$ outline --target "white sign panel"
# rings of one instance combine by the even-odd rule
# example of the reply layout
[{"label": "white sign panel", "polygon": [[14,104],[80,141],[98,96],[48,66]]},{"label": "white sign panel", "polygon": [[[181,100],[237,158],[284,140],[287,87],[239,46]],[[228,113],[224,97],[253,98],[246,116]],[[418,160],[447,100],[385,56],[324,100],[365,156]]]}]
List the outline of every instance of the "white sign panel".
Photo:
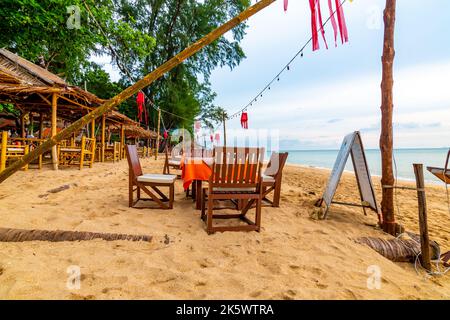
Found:
[{"label": "white sign panel", "polygon": [[370,173],[366,159],[362,142],[359,131],[354,133],[347,135],[344,139],[335,163],[321,202],[325,203],[327,213],[333,201],[334,196],[348,160],[349,155],[351,155],[354,169],[361,197],[361,206],[365,208],[369,208],[378,213],[378,208],[372,183]]}]

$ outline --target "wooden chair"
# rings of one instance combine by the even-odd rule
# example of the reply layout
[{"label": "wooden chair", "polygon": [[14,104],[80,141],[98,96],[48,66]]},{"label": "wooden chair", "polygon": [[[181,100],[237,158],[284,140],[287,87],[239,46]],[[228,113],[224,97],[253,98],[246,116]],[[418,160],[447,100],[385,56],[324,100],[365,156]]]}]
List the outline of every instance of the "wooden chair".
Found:
[{"label": "wooden chair", "polygon": [[[264,148],[238,148],[214,147],[213,158],[212,173],[208,182],[208,187],[203,189],[202,196],[202,220],[206,221],[208,235],[215,232],[234,231],[260,231],[261,221],[261,210],[263,194],[262,191],[261,171],[264,154]],[[213,206],[215,200],[244,200],[248,203],[241,209],[239,214],[214,214],[213,211],[216,210]],[[223,226],[214,226],[214,219],[239,219],[247,224],[245,225]],[[253,221],[247,218],[247,211],[256,203],[255,221]]]},{"label": "wooden chair", "polygon": [[445,183],[448,184],[450,184],[450,166],[449,168],[450,162],[450,149],[449,149],[446,160],[444,168],[431,167],[427,167],[428,172],[429,171]]},{"label": "wooden chair", "polygon": [[59,160],[59,164],[64,166],[73,165],[79,165],[80,171],[87,164],[91,169],[95,160],[95,146],[96,142],[94,138],[87,138],[83,135],[80,146],[72,145],[68,146],[63,144],[58,147]]},{"label": "wooden chair", "polygon": [[[281,153],[273,152],[271,156],[270,160],[266,169],[262,175],[263,201],[267,203],[273,207],[279,207],[281,190],[282,180],[282,172],[288,157],[288,153]],[[267,196],[273,192],[273,196],[272,200],[268,199]]]},{"label": "wooden chair", "polygon": [[[181,170],[181,161],[182,157],[174,154],[174,150],[173,149],[169,158],[168,146],[166,143],[165,152],[165,158],[163,170],[163,174],[170,174],[170,168],[177,170]],[[181,174],[177,176],[181,177]]]},{"label": "wooden chair", "polygon": [[[174,200],[174,183],[176,179],[176,175],[152,174],[143,174],[140,163],[137,149],[135,145],[126,145],[126,152],[129,168],[129,207],[134,207],[140,200],[147,201],[154,201],[162,209],[172,209]],[[169,187],[169,197],[166,196],[158,187]],[[151,198],[141,198],[141,190],[142,190]],[[137,199],[134,201],[134,191],[137,191]],[[156,194],[152,193],[151,188]],[[168,201],[168,204],[164,203]]]},{"label": "wooden chair", "polygon": [[[8,144],[8,136],[6,131],[3,131],[2,134],[0,158],[0,172],[4,170],[9,162],[15,161],[19,158],[23,157],[24,155],[28,154],[29,150],[29,145],[25,144],[20,145]],[[23,167],[24,170],[28,170],[28,164]]]}]

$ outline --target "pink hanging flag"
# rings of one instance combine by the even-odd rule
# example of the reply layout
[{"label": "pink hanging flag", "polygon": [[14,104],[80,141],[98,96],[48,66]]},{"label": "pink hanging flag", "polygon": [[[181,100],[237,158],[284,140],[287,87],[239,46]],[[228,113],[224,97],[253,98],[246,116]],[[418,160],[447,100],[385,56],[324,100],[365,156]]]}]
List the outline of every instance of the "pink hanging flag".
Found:
[{"label": "pink hanging flag", "polygon": [[326,41],[321,12],[320,5],[320,1],[318,0],[309,0],[311,12],[311,19],[312,37],[313,51],[320,49],[319,41],[318,37],[319,29],[320,31],[326,47],[328,49],[327,41]]},{"label": "pink hanging flag", "polygon": [[284,0],[284,11],[287,11],[288,9],[288,0]]},{"label": "pink hanging flag", "polygon": [[348,42],[348,32],[345,19],[344,12],[340,0],[335,0],[338,22],[340,33],[342,43],[344,43]]},{"label": "pink hanging flag", "polygon": [[337,27],[337,23],[335,17],[335,15],[332,4],[332,0],[328,0],[328,4],[329,8],[330,16],[331,21],[334,32],[335,45],[337,48],[337,36],[338,32]]}]

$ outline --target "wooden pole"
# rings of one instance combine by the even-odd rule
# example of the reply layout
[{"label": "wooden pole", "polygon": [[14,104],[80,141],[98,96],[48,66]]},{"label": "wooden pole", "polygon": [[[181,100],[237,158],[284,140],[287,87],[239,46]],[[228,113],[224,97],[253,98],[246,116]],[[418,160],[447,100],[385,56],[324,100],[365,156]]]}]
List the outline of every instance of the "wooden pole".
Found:
[{"label": "wooden pole", "polygon": [[125,155],[124,156],[125,144],[125,130],[124,125],[121,125],[121,146],[120,155],[120,159],[123,159]]},{"label": "wooden pole", "polygon": [[169,60],[149,74],[140,80],[83,117],[75,122],[55,136],[49,139],[29,154],[19,159],[0,174],[0,183],[13,174],[26,164],[32,161],[67,137],[73,132],[79,131],[91,121],[111,110],[138,92],[151,84],[165,74],[199,51],[203,48],[216,40],[224,34],[249,18],[270,5],[277,0],[261,0],[221,26],[216,29]]},{"label": "wooden pole", "polygon": [[2,131],[1,149],[0,160],[0,172],[4,171],[6,167],[6,161],[7,147],[7,143],[8,135],[7,131]]},{"label": "wooden pole", "polygon": [[105,145],[106,141],[105,137],[106,127],[106,116],[104,115],[102,115],[102,119],[101,136],[101,162],[104,162],[105,160]]},{"label": "wooden pole", "polygon": [[160,129],[161,115],[161,111],[159,107],[158,110],[158,117],[157,134],[156,150],[155,155],[155,160],[157,160],[159,151],[160,133]]},{"label": "wooden pole", "polygon": [[227,113],[223,112],[223,125],[224,141],[224,145],[225,147],[227,142],[226,131],[226,114]]},{"label": "wooden pole", "polygon": [[26,138],[25,124],[25,120],[24,119],[27,113],[22,113],[20,118],[21,122],[21,138]]},{"label": "wooden pole", "polygon": [[[395,54],[394,45],[395,22],[396,8],[396,0],[386,0],[386,7],[384,11],[384,23],[385,23],[383,52],[382,61],[382,81],[381,85],[382,97],[382,103],[381,107],[382,117],[380,143],[382,166],[382,178],[381,182],[383,186],[393,186],[395,181],[393,171],[393,103],[393,66]],[[383,218],[383,230],[388,233],[394,235],[396,234],[397,225],[395,221],[394,210],[394,204],[393,189],[384,187],[382,193],[382,200],[381,207]]]},{"label": "wooden pole", "polygon": [[430,241],[429,238],[427,220],[427,208],[425,188],[423,169],[423,164],[413,164],[416,180],[418,200],[419,214],[420,239],[421,247],[421,261],[422,265],[426,270],[431,271]]},{"label": "wooden pole", "polygon": [[[52,138],[48,140],[46,141],[48,141],[55,138],[57,134],[57,104],[58,96],[56,93],[52,93],[52,104],[51,125],[51,134]],[[59,161],[58,156],[56,143],[52,145],[52,162],[53,168],[54,170],[58,170],[58,165]],[[26,164],[32,161],[32,160],[28,161],[23,164]],[[38,156],[43,153],[43,152],[37,155]],[[20,159],[19,161],[16,162],[20,162]],[[32,153],[28,154],[29,155]],[[26,157],[25,155],[24,158]]]},{"label": "wooden pole", "polygon": [[43,138],[44,124],[43,117],[43,113],[40,113],[39,122],[39,138],[41,139]]}]

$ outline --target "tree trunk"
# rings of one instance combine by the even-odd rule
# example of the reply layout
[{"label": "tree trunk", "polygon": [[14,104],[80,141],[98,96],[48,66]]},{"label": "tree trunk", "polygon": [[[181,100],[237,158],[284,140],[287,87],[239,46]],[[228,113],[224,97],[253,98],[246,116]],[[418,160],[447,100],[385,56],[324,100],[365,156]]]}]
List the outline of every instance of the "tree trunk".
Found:
[{"label": "tree trunk", "polygon": [[382,61],[383,71],[381,87],[382,93],[382,106],[381,104],[382,118],[380,144],[382,163],[382,183],[383,187],[381,208],[383,217],[383,227],[384,231],[395,236],[396,230],[396,225],[394,213],[393,184],[394,186],[393,161],[393,93],[393,64],[395,55],[394,44],[395,19],[396,9],[396,0],[386,0],[386,7],[384,13],[384,19],[385,27],[383,53]]}]

